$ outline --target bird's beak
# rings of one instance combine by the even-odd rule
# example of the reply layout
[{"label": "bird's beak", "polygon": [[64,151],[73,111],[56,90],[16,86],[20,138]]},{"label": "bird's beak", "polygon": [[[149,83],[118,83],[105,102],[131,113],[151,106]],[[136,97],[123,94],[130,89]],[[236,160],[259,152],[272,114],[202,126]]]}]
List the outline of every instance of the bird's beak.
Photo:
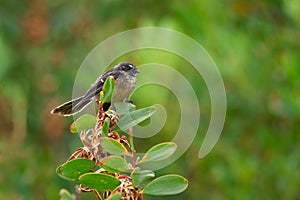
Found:
[{"label": "bird's beak", "polygon": [[137,68],[135,72],[137,73],[140,73],[140,70],[138,69]]}]

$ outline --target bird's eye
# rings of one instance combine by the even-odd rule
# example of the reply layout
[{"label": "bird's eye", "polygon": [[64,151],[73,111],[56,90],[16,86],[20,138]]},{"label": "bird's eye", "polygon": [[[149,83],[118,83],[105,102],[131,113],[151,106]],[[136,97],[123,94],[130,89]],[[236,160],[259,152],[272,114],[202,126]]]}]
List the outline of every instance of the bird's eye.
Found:
[{"label": "bird's eye", "polygon": [[133,68],[133,65],[129,64],[130,65],[123,65],[122,68],[123,70],[127,71]]}]

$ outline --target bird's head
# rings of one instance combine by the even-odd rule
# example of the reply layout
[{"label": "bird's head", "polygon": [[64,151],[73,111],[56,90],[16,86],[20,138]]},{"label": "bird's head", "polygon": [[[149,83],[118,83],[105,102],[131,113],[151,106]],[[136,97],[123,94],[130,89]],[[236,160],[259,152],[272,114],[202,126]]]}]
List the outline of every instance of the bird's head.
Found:
[{"label": "bird's head", "polygon": [[115,68],[119,71],[124,72],[133,76],[137,76],[135,75],[140,72],[137,68],[136,66],[131,63],[127,62],[122,62],[118,64]]}]

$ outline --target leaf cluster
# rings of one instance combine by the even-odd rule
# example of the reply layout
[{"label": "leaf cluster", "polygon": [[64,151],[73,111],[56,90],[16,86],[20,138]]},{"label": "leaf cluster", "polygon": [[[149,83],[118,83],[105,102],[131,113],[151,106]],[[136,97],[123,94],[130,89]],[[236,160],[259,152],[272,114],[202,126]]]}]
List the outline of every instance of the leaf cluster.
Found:
[{"label": "leaf cluster", "polygon": [[[99,109],[97,116],[87,114],[83,115],[70,125],[70,131],[74,133],[80,132],[80,137],[84,146],[77,149],[66,162],[59,166],[56,171],[58,175],[67,180],[74,181],[77,185],[76,195],[71,195],[67,190],[61,190],[61,200],[80,199],[80,192],[93,192],[98,199],[120,199],[124,197],[130,197],[133,199],[142,199],[144,194],[151,195],[172,195],[180,193],[187,188],[188,182],[184,177],[173,174],[166,175],[156,178],[154,171],[141,168],[141,164],[162,161],[169,158],[176,150],[177,145],[172,142],[163,142],[152,147],[141,157],[136,156],[136,151],[133,144],[132,128],[155,113],[155,107],[149,107],[131,111],[120,116],[111,108],[103,110],[104,105],[110,105],[110,101],[114,93],[115,83],[114,78],[108,77],[104,85],[103,90],[100,94],[100,98],[98,103]],[[128,132],[128,139],[125,134],[120,136],[123,132]]]}]

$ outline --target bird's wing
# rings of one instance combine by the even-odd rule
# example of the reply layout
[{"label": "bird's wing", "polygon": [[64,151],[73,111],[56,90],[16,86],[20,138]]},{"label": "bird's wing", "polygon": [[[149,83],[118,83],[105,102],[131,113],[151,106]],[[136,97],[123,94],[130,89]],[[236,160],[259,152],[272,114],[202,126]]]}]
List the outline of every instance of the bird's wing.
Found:
[{"label": "bird's wing", "polygon": [[91,99],[93,98],[101,92],[103,85],[108,76],[113,76],[115,80],[118,78],[119,74],[115,71],[112,69],[110,70],[109,70],[101,76],[95,81],[84,95],[84,99]]}]

